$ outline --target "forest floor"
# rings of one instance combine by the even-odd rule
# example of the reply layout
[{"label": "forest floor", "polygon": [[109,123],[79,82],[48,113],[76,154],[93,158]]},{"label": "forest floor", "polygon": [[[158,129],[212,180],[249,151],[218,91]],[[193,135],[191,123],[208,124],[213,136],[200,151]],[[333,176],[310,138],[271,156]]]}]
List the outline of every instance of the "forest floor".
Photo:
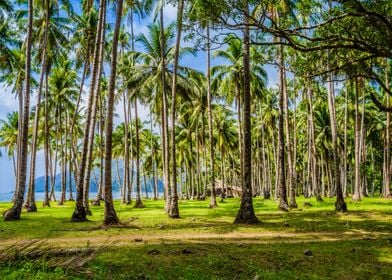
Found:
[{"label": "forest floor", "polygon": [[[180,201],[180,219],[169,219],[163,210],[164,201],[144,200],[145,208],[137,209],[116,202],[116,209],[123,226],[107,228],[102,227],[103,207],[94,206],[88,223],[70,223],[74,203],[69,201],[63,206],[39,207],[37,213],[23,213],[21,221],[11,222],[0,221],[0,279],[171,279],[384,279],[392,279],[392,199],[365,198],[360,202],[347,201],[349,213],[338,213],[334,212],[334,200],[327,198],[322,202],[317,202],[313,199],[298,198],[299,208],[286,213],[277,210],[277,201],[256,198],[253,203],[260,223],[256,225],[234,225],[233,221],[238,209],[239,199],[228,199],[216,209],[208,209],[209,201]],[[4,212],[12,204],[0,202],[0,212]]]}]

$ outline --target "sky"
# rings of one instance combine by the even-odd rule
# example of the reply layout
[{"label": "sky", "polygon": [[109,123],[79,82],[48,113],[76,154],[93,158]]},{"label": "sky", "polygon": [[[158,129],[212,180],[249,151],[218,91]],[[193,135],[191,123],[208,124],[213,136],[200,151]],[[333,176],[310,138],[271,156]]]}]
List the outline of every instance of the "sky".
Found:
[{"label": "sky", "polygon": [[[15,181],[13,170],[12,160],[8,158],[5,150],[1,148],[0,167],[0,176],[1,180],[0,187],[0,193],[14,191]],[[5,85],[0,83],[0,119],[5,119],[7,114],[17,110],[18,108],[18,101],[15,97],[10,88]],[[198,52],[196,56],[187,56],[183,57],[180,63],[185,66],[189,66],[197,70],[204,72],[206,71],[206,55],[202,52]],[[147,33],[148,28],[147,27],[153,20],[152,15],[148,18],[142,20],[136,19],[134,25],[135,34]],[[177,12],[176,8],[170,5],[166,5],[164,9],[164,23],[169,24],[175,21]],[[277,76],[276,71],[273,66],[267,65],[265,67],[268,74],[268,86],[276,86]],[[39,177],[44,175],[44,159],[42,151],[37,153],[37,165],[36,176]],[[119,123],[123,121],[123,112],[119,104],[116,109],[118,116],[115,122]],[[140,106],[140,118],[143,120],[148,120],[148,110]],[[74,1],[73,2],[75,12],[80,11],[80,1]],[[108,18],[109,23],[114,23],[114,13],[111,11]],[[220,64],[225,62],[216,59],[212,59],[211,64],[214,65]],[[182,45],[192,46],[192,42],[182,42]],[[36,98],[33,94],[31,101],[34,106]],[[136,45],[137,49],[141,47]]]}]

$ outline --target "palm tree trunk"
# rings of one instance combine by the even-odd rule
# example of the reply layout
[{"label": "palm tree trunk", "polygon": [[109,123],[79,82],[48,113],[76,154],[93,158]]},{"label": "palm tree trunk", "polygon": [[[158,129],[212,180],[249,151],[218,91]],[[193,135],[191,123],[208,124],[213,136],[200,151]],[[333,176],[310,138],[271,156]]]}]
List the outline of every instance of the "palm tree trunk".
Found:
[{"label": "palm tree trunk", "polygon": [[261,127],[261,141],[262,151],[261,149],[262,156],[263,180],[263,195],[264,199],[270,199],[271,195],[270,189],[268,185],[267,178],[268,177],[267,172],[270,169],[267,169],[266,149],[264,131],[264,124],[262,124]]},{"label": "palm tree trunk", "polygon": [[[385,156],[385,160],[384,165],[385,175],[383,190],[383,194],[382,192],[383,197],[389,197],[391,196],[390,185],[390,173],[391,175],[390,168],[390,113],[388,112],[386,113],[386,117],[385,146],[384,150]],[[384,69],[386,69],[385,80],[385,84],[388,90],[389,88],[389,81],[388,70],[388,66]],[[390,97],[388,93],[387,95],[387,105],[389,108],[390,102]]]},{"label": "palm tree trunk", "polygon": [[[183,20],[184,0],[178,0],[177,23],[177,35],[176,39],[174,59],[173,70],[172,93],[171,116],[171,122],[172,126],[171,131],[171,181],[172,179],[171,188],[171,201],[169,211],[168,213],[170,218],[179,218],[178,200],[177,185],[177,174],[176,151],[176,128],[175,130],[176,122],[176,110],[177,88],[177,75],[179,58],[179,54],[181,38]],[[197,138],[196,140],[196,150],[198,147]]]},{"label": "palm tree trunk", "polygon": [[92,158],[94,146],[94,141],[95,131],[97,119],[97,109],[99,98],[101,94],[100,89],[101,80],[103,68],[104,58],[105,31],[106,17],[106,13],[104,10],[101,26],[102,24],[102,28],[100,33],[99,50],[99,60],[96,80],[96,84],[94,88],[95,92],[92,103],[91,118],[89,130],[89,140],[87,148],[86,167],[83,180],[83,204],[85,208],[88,215],[92,215],[92,214],[89,208],[89,199],[90,183],[92,168],[92,164],[93,158]]},{"label": "palm tree trunk", "polygon": [[285,126],[286,138],[287,155],[288,173],[288,186],[290,193],[290,205],[289,203],[290,208],[298,208],[296,201],[295,194],[295,190],[296,186],[295,185],[293,165],[292,150],[292,146],[290,128],[289,118],[290,118],[289,114],[288,101],[289,97],[288,96],[287,86],[286,71],[284,63],[285,63],[284,59],[284,50],[282,46],[280,49],[280,61],[281,63],[280,68],[281,74],[283,77],[282,82],[282,86],[284,101]]},{"label": "palm tree trunk", "polygon": [[280,74],[280,83],[278,107],[279,107],[278,128],[278,154],[279,188],[279,193],[280,197],[279,208],[284,211],[288,211],[287,193],[285,165],[285,151],[284,144],[285,146],[284,137],[284,96],[285,92],[284,85],[284,72],[282,71],[283,63],[282,58],[283,57],[279,56]]},{"label": "palm tree trunk", "polygon": [[103,103],[102,96],[100,93],[99,98],[99,127],[98,125],[99,133],[99,143],[100,147],[99,151],[100,155],[100,165],[99,172],[100,170],[99,182],[98,191],[96,197],[92,202],[93,207],[94,206],[100,206],[100,201],[102,200],[103,190],[103,180],[104,174],[103,176],[104,168],[104,126],[105,126],[103,113],[104,109],[103,108]]},{"label": "palm tree trunk", "polygon": [[207,31],[207,95],[208,117],[208,123],[209,145],[210,168],[211,178],[211,194],[209,208],[213,208],[217,207],[216,197],[215,182],[215,161],[213,132],[212,117],[213,119],[212,112],[212,103],[211,80],[211,64],[210,43],[210,39],[209,26],[207,23],[206,33]]},{"label": "palm tree trunk", "polygon": [[329,76],[329,84],[327,88],[328,92],[328,103],[330,115],[331,132],[332,136],[333,152],[333,172],[335,180],[336,197],[335,208],[336,211],[347,212],[347,206],[344,200],[340,177],[339,166],[339,156],[337,138],[337,124],[336,117],[335,96],[332,78],[333,79],[332,73]]},{"label": "palm tree trunk", "polygon": [[140,149],[139,128],[139,124],[138,111],[137,100],[135,97],[134,104],[135,124],[135,132],[136,157],[136,199],[135,203],[134,208],[143,208],[144,206],[141,199],[141,193],[140,172]]},{"label": "palm tree trunk", "polygon": [[122,198],[122,203],[128,204],[127,203],[127,193],[128,187],[130,183],[129,168],[129,134],[128,130],[129,126],[128,119],[128,114],[130,113],[127,109],[127,104],[128,104],[126,96],[128,91],[124,91],[123,96],[123,102],[124,122],[124,177],[123,190],[124,190]]},{"label": "palm tree trunk", "polygon": [[[294,95],[294,99],[293,106],[294,104],[293,113],[294,113],[293,120],[293,176],[294,184],[292,189],[291,190],[290,196],[292,197],[296,196],[297,188],[297,181],[298,177],[296,168],[297,158],[297,96],[295,80],[295,75],[293,78],[294,86],[293,84]],[[291,200],[290,203],[291,205]]]},{"label": "palm tree trunk", "polygon": [[132,127],[132,123],[131,104],[131,99],[128,100],[129,103],[128,104],[129,118],[128,122],[130,127],[129,129],[130,133],[130,158],[131,162],[130,171],[130,182],[128,186],[128,188],[127,195],[128,193],[127,199],[127,203],[131,205],[132,188],[134,180],[134,162],[133,158],[134,150],[133,138],[132,134],[133,132]]},{"label": "palm tree trunk", "polygon": [[343,193],[344,197],[347,196],[347,178],[348,180],[347,171],[347,143],[348,145],[347,136],[347,132],[348,112],[348,89],[346,89],[345,92],[345,107],[344,112],[345,116],[344,123],[344,142],[343,161],[343,175],[344,173],[343,180]]},{"label": "palm tree trunk", "polygon": [[[252,156],[251,154],[252,150],[251,119],[251,109],[250,102],[251,104],[250,85],[250,49],[249,42],[250,44],[248,21],[247,16],[245,19],[245,26],[243,30],[244,39],[243,42],[243,79],[244,83],[243,106],[243,139],[239,141],[243,141],[243,161],[242,188],[242,192],[240,208],[235,219],[234,223],[244,223],[249,224],[258,223],[258,220],[255,214],[253,206],[253,202],[251,185],[252,177]],[[249,13],[248,1],[246,0],[245,3],[245,11]]]},{"label": "palm tree trunk", "polygon": [[113,41],[111,57],[111,72],[109,81],[107,110],[105,144],[105,175],[104,179],[105,193],[105,200],[104,223],[105,225],[109,225],[118,224],[119,222],[113,203],[112,190],[112,141],[113,125],[114,103],[114,97],[116,80],[117,62],[117,53],[119,32],[121,23],[122,12],[123,8],[123,0],[118,0],[117,3],[116,20],[114,29],[113,34]]},{"label": "palm tree trunk", "polygon": [[47,43],[49,20],[49,2],[47,0],[45,10],[45,21],[44,36],[44,40],[42,44],[43,49],[42,54],[42,61],[41,65],[39,83],[39,87],[37,95],[37,102],[35,115],[34,120],[34,124],[32,141],[31,148],[30,172],[29,181],[28,195],[27,200],[25,204],[28,212],[36,212],[37,210],[35,199],[35,179],[36,163],[37,141],[39,126],[39,119],[41,103],[42,96],[43,80],[46,69],[47,53],[46,51],[47,47]]},{"label": "palm tree trunk", "polygon": [[23,101],[23,112],[19,112],[22,116],[22,124],[19,131],[20,139],[20,152],[18,158],[18,167],[17,192],[13,206],[4,213],[3,216],[4,221],[20,220],[20,218],[24,200],[27,170],[28,144],[29,113],[30,109],[30,86],[31,64],[32,33],[33,27],[33,0],[28,0],[28,26],[26,44],[26,52],[25,75],[25,83]]},{"label": "palm tree trunk", "polygon": [[156,200],[158,199],[157,180],[156,171],[155,148],[153,144],[153,125],[152,112],[152,108],[150,105],[150,115],[149,113],[150,121],[150,131],[151,137],[150,141],[151,155],[151,159],[152,177],[153,199]]},{"label": "palm tree trunk", "polygon": [[355,182],[354,193],[352,199],[355,201],[359,201],[361,200],[360,187],[360,135],[360,120],[358,100],[359,98],[359,82],[357,76],[355,79]]},{"label": "palm tree trunk", "polygon": [[[22,140],[21,137],[17,137],[16,152],[16,160],[15,185],[15,189],[12,200],[13,204],[15,202],[18,192],[18,188],[19,184],[18,182],[19,178],[18,174],[20,169],[21,159],[20,161],[21,155],[21,144]],[[23,116],[23,106],[24,108],[23,94],[22,89],[20,89],[17,94],[18,98],[18,133],[19,135],[22,130]]]},{"label": "palm tree trunk", "polygon": [[68,201],[74,201],[72,187],[73,182],[72,177],[73,172],[72,155],[72,136],[70,133],[69,138],[69,156],[70,156],[68,164],[69,164],[68,170],[70,171],[68,173],[69,179],[68,178],[69,183],[69,192]]},{"label": "palm tree trunk", "polygon": [[71,220],[76,222],[87,221],[86,214],[87,216],[87,211],[84,206],[84,200],[83,185],[87,164],[88,147],[88,143],[93,141],[93,136],[89,135],[93,102],[94,98],[95,87],[97,84],[97,80],[99,64],[100,46],[101,33],[104,27],[102,23],[103,23],[104,16],[106,8],[106,0],[100,0],[99,13],[95,43],[94,55],[90,88],[89,93],[86,116],[86,122],[84,131],[82,151],[81,152],[81,158],[77,178],[77,194],[75,208]]},{"label": "palm tree trunk", "polygon": [[168,121],[168,104],[166,90],[166,65],[164,49],[164,44],[165,40],[164,35],[164,25],[163,8],[163,4],[160,10],[160,27],[161,61],[162,69],[161,73],[162,87],[162,133],[163,155],[163,169],[164,177],[165,199],[165,210],[168,212],[170,208],[171,198],[170,178],[169,165],[169,144]]},{"label": "palm tree trunk", "polygon": [[202,120],[202,141],[203,155],[204,171],[204,175],[202,175],[203,179],[203,192],[202,199],[205,200],[207,196],[207,179],[208,171],[207,152],[206,140],[205,123],[205,111],[203,111]]},{"label": "palm tree trunk", "polygon": [[313,100],[312,91],[309,79],[308,82],[308,87],[307,91],[308,95],[308,105],[309,121],[310,141],[311,145],[310,146],[310,150],[309,161],[311,161],[312,176],[312,185],[313,193],[316,197],[317,202],[318,201],[322,201],[321,195],[319,187],[317,172],[318,173],[317,155],[315,134],[315,128],[313,114]]},{"label": "palm tree trunk", "polygon": [[[362,107],[361,120],[360,141],[360,158],[361,166],[366,167],[366,157],[367,155],[366,150],[367,152],[366,143],[366,128],[364,118],[365,120],[365,92],[363,89],[362,94]],[[366,197],[368,196],[367,183],[367,177],[366,170],[363,170],[361,176],[361,195],[362,197]]]}]

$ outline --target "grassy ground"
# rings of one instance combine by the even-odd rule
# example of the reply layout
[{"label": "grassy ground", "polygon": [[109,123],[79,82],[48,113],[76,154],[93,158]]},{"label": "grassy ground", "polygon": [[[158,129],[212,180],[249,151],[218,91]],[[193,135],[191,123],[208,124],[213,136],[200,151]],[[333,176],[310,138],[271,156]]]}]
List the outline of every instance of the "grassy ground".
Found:
[{"label": "grassy ground", "polygon": [[[318,203],[313,199],[298,198],[299,209],[284,213],[277,210],[277,201],[256,199],[254,204],[260,225],[233,225],[233,221],[239,205],[238,199],[228,199],[226,203],[221,203],[217,209],[208,209],[208,201],[180,201],[181,219],[169,220],[163,210],[163,201],[145,201],[146,208],[138,209],[116,203],[116,209],[124,227],[102,228],[103,207],[92,207],[93,215],[87,223],[73,223],[69,221],[73,208],[73,204],[38,209],[38,213],[23,213],[22,220],[15,222],[0,222],[0,255],[0,259],[11,249],[22,247],[22,240],[40,240],[40,246],[51,249],[38,257],[20,253],[17,258],[10,259],[4,258],[0,268],[0,279],[73,279],[77,278],[116,279],[336,279],[392,279],[392,200],[371,198],[365,199],[361,202],[348,202],[349,214],[334,213],[333,198]],[[53,255],[53,251],[60,248],[98,249],[86,258],[84,266],[66,265],[70,258],[81,257],[85,253],[78,253],[74,256]],[[0,203],[0,212],[6,210],[11,204]],[[304,250],[310,250],[312,256],[305,255]],[[310,206],[303,205],[309,202]]]}]

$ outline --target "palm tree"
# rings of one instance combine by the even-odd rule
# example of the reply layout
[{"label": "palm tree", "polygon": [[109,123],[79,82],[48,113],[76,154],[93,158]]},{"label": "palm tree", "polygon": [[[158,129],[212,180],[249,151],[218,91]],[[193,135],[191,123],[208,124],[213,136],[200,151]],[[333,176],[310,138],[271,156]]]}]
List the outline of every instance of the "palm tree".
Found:
[{"label": "palm tree", "polygon": [[113,203],[112,192],[112,140],[113,124],[114,102],[114,95],[116,79],[117,65],[117,53],[119,33],[121,23],[123,4],[123,0],[119,0],[117,3],[116,19],[113,38],[111,61],[111,72],[109,82],[109,86],[108,93],[106,126],[105,137],[106,142],[105,145],[105,175],[104,179],[105,193],[105,201],[104,224],[109,225],[118,224],[119,222]]},{"label": "palm tree", "polygon": [[20,152],[18,158],[17,181],[18,183],[16,199],[12,207],[5,212],[4,211],[3,217],[5,221],[19,220],[21,215],[24,199],[26,181],[28,149],[27,150],[28,137],[30,101],[30,86],[31,64],[32,35],[33,27],[33,0],[28,0],[28,22],[26,44],[26,53],[25,76],[25,84],[23,98],[23,111],[19,112],[22,117],[22,123],[19,130]]},{"label": "palm tree", "polygon": [[[149,31],[148,36],[142,34],[136,38],[145,51],[140,53],[135,54],[131,53],[126,56],[124,65],[120,69],[121,73],[125,73],[124,81],[124,85],[128,90],[128,94],[133,94],[138,93],[138,97],[141,102],[149,103],[154,113],[161,117],[162,143],[165,143],[165,115],[164,117],[165,107],[162,92],[165,87],[165,92],[171,89],[171,84],[173,76],[172,65],[174,58],[174,50],[172,46],[174,38],[174,24],[170,25],[162,32],[159,24],[153,24],[148,27]],[[178,65],[177,90],[179,95],[185,97],[197,89],[195,82],[187,78],[190,74],[195,72],[193,69]],[[162,69],[161,48],[161,34],[164,33],[164,42],[163,51],[165,58],[165,63],[166,67]],[[188,48],[181,48],[179,51],[179,58],[188,53],[192,53],[192,49]],[[167,148],[163,144],[163,152]],[[162,79],[163,75],[165,79],[163,83]],[[166,191],[166,199],[169,198]],[[165,151],[163,158],[165,162]]]},{"label": "palm tree", "polygon": [[[220,153],[221,169],[221,178],[222,186],[221,201],[222,203],[227,192],[225,186],[226,180],[225,171],[225,167],[226,159],[230,153],[234,152],[238,146],[238,138],[237,127],[234,119],[231,112],[226,108],[220,106],[216,106],[214,117],[214,128],[216,145]],[[238,156],[238,153],[235,154]]]},{"label": "palm tree", "polygon": [[[210,30],[210,21],[207,15],[208,11],[203,4],[203,1],[196,0],[192,2],[189,6],[188,17],[191,22],[195,21],[199,23],[202,28],[206,30],[206,41],[205,45],[207,61],[206,60],[207,94],[207,99],[208,121],[208,135],[210,140],[209,151],[210,168],[211,178],[211,194],[209,207],[213,208],[217,207],[215,185],[215,175],[214,171],[215,167],[215,158],[213,142],[213,136],[212,101],[211,78],[211,53]],[[207,186],[207,183],[204,184]]]},{"label": "palm tree", "polygon": [[360,166],[361,168],[360,160],[360,156],[361,152],[360,147],[360,130],[361,122],[360,124],[359,104],[358,106],[359,100],[360,82],[358,77],[356,77],[355,80],[355,127],[354,131],[355,135],[355,182],[354,193],[352,199],[356,201],[360,201],[361,199],[360,184],[361,179],[360,176]]},{"label": "palm tree", "polygon": [[[141,200],[140,171],[140,139],[139,135],[140,129],[138,113],[138,101],[142,99],[143,96],[141,96],[139,91],[133,86],[132,82],[132,78],[134,74],[134,70],[132,70],[136,67],[139,54],[131,52],[123,56],[123,60],[120,66],[119,72],[123,75],[124,83],[124,87],[123,91],[127,93],[128,97],[124,96],[124,101],[126,98],[134,105],[135,123],[135,143],[136,167],[136,201],[134,207],[137,208],[143,208],[144,206]],[[128,157],[128,151],[129,147],[126,141],[125,147],[124,160],[127,161]],[[128,133],[128,121],[125,122],[125,135],[129,134]],[[126,192],[126,187],[129,184],[124,184],[124,192]],[[127,170],[129,168],[127,164],[124,165]],[[126,176],[123,181],[128,180]],[[128,175],[126,170],[124,174]],[[124,137],[129,141],[128,140],[128,136]],[[132,138],[131,141],[132,144]]]},{"label": "palm tree", "polygon": [[0,120],[0,122],[2,125],[0,131],[0,147],[5,148],[9,157],[12,158],[13,167],[15,178],[17,174],[16,171],[16,155],[18,140],[18,123],[19,119],[18,112],[16,111],[7,114],[6,120]]},{"label": "palm tree", "polygon": [[[234,222],[237,223],[242,223],[251,224],[259,222],[254,212],[252,196],[252,171],[251,142],[252,138],[251,133],[251,110],[250,106],[251,100],[251,90],[250,86],[251,82],[250,73],[250,38],[248,22],[248,18],[245,17],[243,32],[243,84],[244,88],[243,97],[243,137],[239,140],[243,142],[243,164],[242,169],[243,173],[242,178],[242,194],[240,207]],[[249,5],[248,1],[244,1],[245,7],[245,12],[249,14]]]},{"label": "palm tree", "polygon": [[[230,105],[235,99],[237,110],[238,134],[238,138],[242,139],[243,135],[242,118],[242,99],[244,84],[242,77],[243,75],[243,53],[244,43],[238,38],[230,35],[225,38],[225,42],[229,45],[226,50],[217,50],[213,56],[223,59],[229,63],[227,64],[217,65],[212,68],[213,79],[212,86],[215,92],[224,97]],[[260,63],[251,63],[250,81],[252,86],[251,93],[254,96],[260,92],[265,86],[266,79],[266,73]],[[259,53],[261,51],[251,47],[250,52],[250,59],[253,60],[261,61],[262,57]],[[239,149],[241,166],[243,165],[242,152],[243,154],[242,141],[239,141]]]},{"label": "palm tree", "polygon": [[[79,92],[78,87],[77,73],[73,69],[73,65],[71,61],[64,57],[59,58],[59,63],[57,67],[53,69],[49,81],[49,91],[50,93],[48,103],[49,111],[53,111],[53,117],[56,121],[55,122],[57,139],[62,143],[62,145],[56,144],[61,150],[61,155],[66,155],[66,146],[64,143],[68,138],[65,132],[69,131],[67,126],[70,116],[69,112],[73,112],[75,109],[74,104],[77,98],[78,92]],[[65,201],[65,195],[66,187],[63,179],[62,190],[62,196],[58,204],[62,205]],[[66,165],[66,161],[63,161],[61,165],[63,169],[62,173],[65,174],[64,169]]]},{"label": "palm tree", "polygon": [[177,87],[177,75],[179,60],[180,43],[181,39],[182,26],[183,22],[182,21],[184,6],[184,0],[179,0],[177,15],[177,35],[174,53],[173,72],[172,88],[171,121],[171,175],[170,173],[172,181],[171,184],[171,199],[168,211],[169,217],[174,218],[179,218],[178,200],[177,187],[177,176],[176,153],[176,141],[175,137],[176,111]]},{"label": "palm tree", "polygon": [[85,176],[89,177],[91,162],[88,158],[90,154],[90,160],[92,153],[92,145],[94,137],[90,132],[94,131],[95,125],[94,126],[93,116],[96,112],[97,98],[99,95],[100,78],[102,70],[104,31],[104,27],[106,11],[106,0],[100,0],[99,12],[96,36],[95,37],[95,45],[90,89],[89,92],[86,116],[86,121],[84,130],[83,143],[76,181],[77,183],[77,195],[75,207],[75,210],[70,220],[78,222],[87,220],[86,216],[88,212],[86,208],[86,197],[84,189],[90,185],[86,183],[90,180]]}]

